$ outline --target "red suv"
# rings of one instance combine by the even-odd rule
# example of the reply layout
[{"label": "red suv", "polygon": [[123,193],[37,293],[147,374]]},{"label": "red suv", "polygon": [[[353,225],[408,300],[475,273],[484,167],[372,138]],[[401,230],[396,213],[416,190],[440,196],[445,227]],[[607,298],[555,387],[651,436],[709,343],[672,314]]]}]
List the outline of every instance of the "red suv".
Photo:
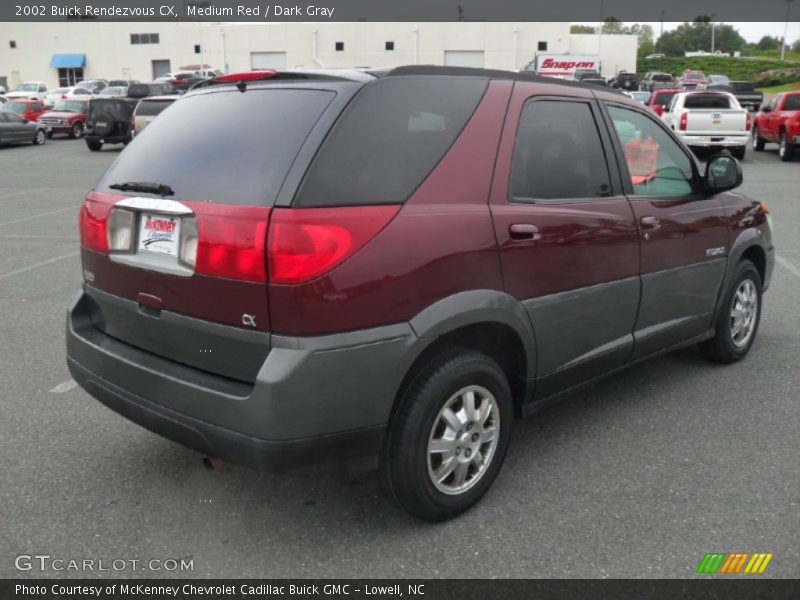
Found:
[{"label": "red suv", "polygon": [[37,121],[40,115],[42,115],[45,111],[43,104],[40,100],[18,100],[14,99],[4,104],[0,104],[0,108],[7,110],[16,114],[22,118],[29,121]]},{"label": "red suv", "polygon": [[760,112],[756,115],[752,130],[753,150],[758,151],[763,151],[766,143],[775,141],[779,146],[779,157],[784,161],[790,161],[796,149],[800,148],[800,91],[779,94],[774,97],[762,107]]},{"label": "red suv", "polygon": [[745,356],[756,337],[764,291],[775,263],[767,206],[729,190],[741,184],[740,164],[729,155],[713,155],[703,169],[684,145],[650,111],[619,93],[523,73],[440,67],[405,67],[386,72],[265,72],[224,75],[199,85],[138,135],[83,201],[80,220],[84,285],[68,310],[68,365],[75,380],[102,403],[146,428],[214,457],[273,469],[343,458],[376,456],[387,492],[402,508],[424,519],[441,520],[465,510],[483,495],[501,468],[514,418],[529,415],[567,392],[658,353],[696,343],[714,360],[731,363]]}]

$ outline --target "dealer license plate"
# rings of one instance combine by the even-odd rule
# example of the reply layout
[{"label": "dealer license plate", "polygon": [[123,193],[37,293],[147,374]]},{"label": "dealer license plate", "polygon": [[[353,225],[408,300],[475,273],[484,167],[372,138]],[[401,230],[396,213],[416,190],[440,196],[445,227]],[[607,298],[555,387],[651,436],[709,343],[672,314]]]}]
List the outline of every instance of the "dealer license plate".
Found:
[{"label": "dealer license plate", "polygon": [[148,252],[173,256],[177,256],[179,248],[180,218],[152,214],[142,213],[140,217],[140,226],[138,248],[139,252]]}]

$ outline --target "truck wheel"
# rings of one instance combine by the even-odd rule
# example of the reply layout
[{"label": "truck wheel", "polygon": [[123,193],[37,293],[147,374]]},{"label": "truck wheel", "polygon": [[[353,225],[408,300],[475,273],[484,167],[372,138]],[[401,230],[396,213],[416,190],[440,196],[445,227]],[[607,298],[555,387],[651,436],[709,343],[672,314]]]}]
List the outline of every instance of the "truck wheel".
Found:
[{"label": "truck wheel", "polygon": [[765,141],[759,136],[758,131],[758,127],[754,126],[752,130],[752,147],[754,151],[763,151],[765,147]]},{"label": "truck wheel", "polygon": [[746,146],[742,146],[736,147],[730,149],[732,156],[736,158],[737,160],[742,161],[744,160],[746,152]]},{"label": "truck wheel", "polygon": [[388,430],[380,462],[380,473],[384,490],[402,509],[419,518],[431,521],[441,521],[456,516],[476,503],[488,489],[500,470],[509,441],[513,417],[513,408],[510,389],[505,374],[496,362],[484,354],[473,350],[453,348],[437,355],[415,375],[402,395]]},{"label": "truck wheel", "polygon": [[102,148],[103,144],[100,142],[93,141],[89,141],[87,140],[86,144],[90,151],[100,151]]},{"label": "truck wheel", "polygon": [[70,138],[75,139],[82,137],[84,129],[82,122],[76,122],[72,127],[70,133]]},{"label": "truck wheel", "polygon": [[736,271],[725,297],[725,302],[715,323],[715,336],[699,345],[700,350],[709,360],[727,364],[740,360],[747,354],[756,336],[760,320],[762,293],[762,282],[758,271],[753,263],[744,259],[737,266]]},{"label": "truck wheel", "polygon": [[792,160],[793,154],[793,150],[789,144],[788,138],[785,129],[781,131],[779,141],[779,156],[782,161],[787,162]]}]

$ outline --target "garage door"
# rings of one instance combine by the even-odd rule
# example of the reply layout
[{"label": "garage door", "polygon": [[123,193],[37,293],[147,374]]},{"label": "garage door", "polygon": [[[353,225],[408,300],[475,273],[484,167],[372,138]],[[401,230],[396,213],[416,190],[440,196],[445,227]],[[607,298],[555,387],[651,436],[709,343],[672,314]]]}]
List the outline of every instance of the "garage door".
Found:
[{"label": "garage door", "polygon": [[287,63],[286,52],[251,52],[251,69],[286,69]]},{"label": "garage door", "polygon": [[167,75],[171,71],[170,60],[152,60],[152,74],[154,80],[160,77]]},{"label": "garage door", "polygon": [[484,68],[484,51],[467,51],[445,50],[444,65],[449,66]]}]

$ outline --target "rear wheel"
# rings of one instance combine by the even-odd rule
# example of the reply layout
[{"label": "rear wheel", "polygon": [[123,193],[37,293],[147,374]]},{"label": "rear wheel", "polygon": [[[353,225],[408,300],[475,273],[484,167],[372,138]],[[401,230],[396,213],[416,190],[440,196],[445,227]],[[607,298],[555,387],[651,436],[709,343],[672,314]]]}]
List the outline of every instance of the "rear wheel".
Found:
[{"label": "rear wheel", "polygon": [[754,126],[752,130],[752,147],[754,151],[763,151],[765,147],[765,142],[759,135],[758,131],[758,127]]},{"label": "rear wheel", "polygon": [[72,127],[70,133],[70,137],[73,139],[77,139],[83,136],[83,132],[84,130],[82,122],[76,122]]},{"label": "rear wheel", "polygon": [[34,135],[33,144],[38,145],[42,145],[46,142],[47,138],[46,132],[42,129],[38,129]]},{"label": "rear wheel", "polygon": [[746,153],[746,146],[742,146],[736,147],[730,149],[732,156],[736,158],[737,160],[742,161],[744,160]]},{"label": "rear wheel", "polygon": [[781,130],[779,141],[779,156],[782,161],[787,162],[792,160],[793,154],[793,150],[789,143],[787,134],[785,130]]},{"label": "rear wheel", "polygon": [[86,144],[90,151],[100,151],[102,148],[103,144],[100,142],[93,141],[89,141],[87,140]]},{"label": "rear wheel", "polygon": [[757,269],[752,262],[745,260],[737,265],[737,270],[726,295],[725,302],[715,324],[715,336],[699,345],[704,355],[711,360],[727,364],[740,360],[747,354],[755,339],[760,320],[762,292],[762,281]]},{"label": "rear wheel", "polygon": [[414,516],[431,521],[440,521],[456,516],[476,503],[488,489],[500,470],[508,444],[513,417],[511,394],[505,374],[496,362],[482,353],[464,349],[453,349],[437,355],[416,375],[402,396],[388,432],[381,458],[381,475],[384,489],[399,506]]}]

